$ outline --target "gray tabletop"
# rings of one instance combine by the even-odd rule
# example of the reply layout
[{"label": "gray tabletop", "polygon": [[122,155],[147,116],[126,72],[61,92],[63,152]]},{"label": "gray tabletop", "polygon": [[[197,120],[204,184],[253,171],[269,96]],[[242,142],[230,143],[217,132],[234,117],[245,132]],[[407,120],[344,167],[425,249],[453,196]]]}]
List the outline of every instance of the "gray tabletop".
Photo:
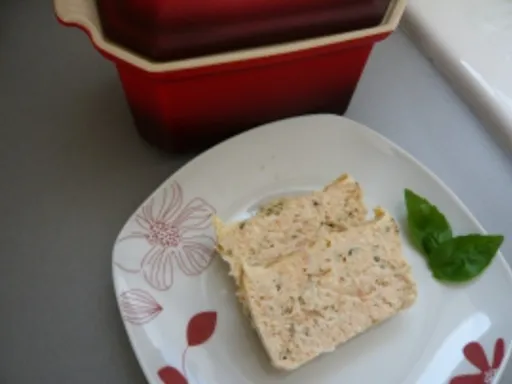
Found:
[{"label": "gray tabletop", "polygon": [[[49,2],[2,0],[0,4],[0,163],[0,253],[2,260],[0,271],[0,383],[86,383],[141,384],[145,381],[126,336],[116,307],[111,278],[111,250],[114,239],[126,219],[146,196],[191,157],[165,155],[149,147],[137,136],[114,67],[96,52],[83,33],[59,26],[55,20]],[[411,152],[449,184],[489,231],[504,233],[510,239],[512,235],[512,208],[509,197],[512,186],[512,162],[402,33],[398,32],[376,49],[347,115],[381,132]],[[503,250],[509,255],[512,247],[508,241]],[[512,382],[510,371],[503,382]]]}]

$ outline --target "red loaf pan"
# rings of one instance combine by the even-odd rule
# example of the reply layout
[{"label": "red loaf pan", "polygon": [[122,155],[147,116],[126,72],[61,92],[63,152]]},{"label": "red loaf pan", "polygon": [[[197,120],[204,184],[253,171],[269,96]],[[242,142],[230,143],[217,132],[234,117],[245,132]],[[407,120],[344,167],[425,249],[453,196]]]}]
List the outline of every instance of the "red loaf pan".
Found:
[{"label": "red loaf pan", "polygon": [[247,0],[243,1],[223,0],[96,0],[101,24],[106,38],[154,61],[168,61],[292,41],[372,27],[381,23],[391,0]]},{"label": "red loaf pan", "polygon": [[406,0],[392,0],[381,24],[375,27],[349,32],[262,47],[204,56],[196,58],[156,63],[111,42],[104,37],[96,4],[90,0],[54,0],[56,15],[62,24],[79,27],[87,33],[97,49],[116,66],[139,133],[149,142],[165,150],[180,151],[205,148],[234,134],[260,124],[296,115],[318,112],[344,113],[349,103],[374,44],[388,36],[397,26],[406,6]]}]

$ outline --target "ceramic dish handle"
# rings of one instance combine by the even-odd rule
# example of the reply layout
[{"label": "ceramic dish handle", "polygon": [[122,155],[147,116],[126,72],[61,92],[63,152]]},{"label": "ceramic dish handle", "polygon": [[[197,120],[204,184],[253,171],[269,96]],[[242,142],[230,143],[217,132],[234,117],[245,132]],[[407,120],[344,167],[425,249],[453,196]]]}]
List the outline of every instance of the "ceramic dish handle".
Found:
[{"label": "ceramic dish handle", "polygon": [[57,17],[60,22],[65,25],[78,27],[86,32],[95,44],[102,40],[101,31],[101,26],[99,17],[95,3],[93,0],[54,0],[54,9]]}]

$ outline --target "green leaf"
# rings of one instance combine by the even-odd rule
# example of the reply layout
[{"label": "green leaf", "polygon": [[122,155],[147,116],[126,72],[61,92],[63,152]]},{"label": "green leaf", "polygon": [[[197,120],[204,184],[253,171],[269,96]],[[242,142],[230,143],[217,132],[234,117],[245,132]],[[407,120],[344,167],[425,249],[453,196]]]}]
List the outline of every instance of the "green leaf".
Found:
[{"label": "green leaf", "polygon": [[459,236],[448,240],[442,243],[429,255],[428,262],[430,268],[435,278],[439,280],[453,282],[466,282],[480,275],[490,264],[504,240],[504,236],[492,235],[474,235]]},{"label": "green leaf", "polygon": [[404,192],[407,211],[408,227],[412,241],[416,247],[429,256],[438,245],[452,238],[452,231],[450,225],[444,215],[432,204],[427,200],[408,189]]}]

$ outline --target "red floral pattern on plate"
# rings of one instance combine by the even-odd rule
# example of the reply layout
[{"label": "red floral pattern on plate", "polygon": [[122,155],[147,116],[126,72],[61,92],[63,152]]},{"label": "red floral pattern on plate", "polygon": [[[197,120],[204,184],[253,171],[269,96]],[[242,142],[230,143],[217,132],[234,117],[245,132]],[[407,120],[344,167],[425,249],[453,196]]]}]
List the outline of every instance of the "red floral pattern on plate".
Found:
[{"label": "red floral pattern on plate", "polygon": [[214,255],[215,240],[206,234],[211,225],[211,216],[215,213],[215,209],[202,198],[194,198],[183,207],[183,197],[182,188],[177,182],[173,182],[169,187],[164,188],[161,197],[161,201],[157,202],[157,196],[151,198],[135,215],[135,221],[139,229],[119,238],[118,243],[133,240],[144,241],[149,248],[140,258],[135,267],[126,266],[127,260],[117,260],[114,264],[125,271],[131,273],[142,273],[149,285],[158,290],[166,290],[172,287],[174,278],[174,268],[175,264],[186,276],[200,275],[210,264]]},{"label": "red floral pattern on plate", "polygon": [[125,321],[134,325],[142,325],[149,322],[159,315],[163,308],[148,292],[140,289],[132,289],[122,293],[119,298],[119,305],[122,317]]},{"label": "red floral pattern on plate", "polygon": [[481,344],[477,342],[471,342],[464,347],[463,352],[466,358],[469,362],[481,371],[478,373],[458,376],[453,378],[450,382],[450,384],[492,384],[505,355],[505,344],[504,340],[500,338],[495,342],[492,364],[489,363],[484,350]]},{"label": "red floral pattern on plate", "polygon": [[211,338],[215,330],[217,321],[217,313],[212,311],[213,312],[201,312],[192,317],[189,322],[187,328],[187,341],[188,345],[182,356],[182,371],[170,366],[165,366],[158,370],[158,374],[161,380],[165,384],[188,384],[188,381],[186,371],[186,354],[189,348],[198,346],[203,344]]}]

